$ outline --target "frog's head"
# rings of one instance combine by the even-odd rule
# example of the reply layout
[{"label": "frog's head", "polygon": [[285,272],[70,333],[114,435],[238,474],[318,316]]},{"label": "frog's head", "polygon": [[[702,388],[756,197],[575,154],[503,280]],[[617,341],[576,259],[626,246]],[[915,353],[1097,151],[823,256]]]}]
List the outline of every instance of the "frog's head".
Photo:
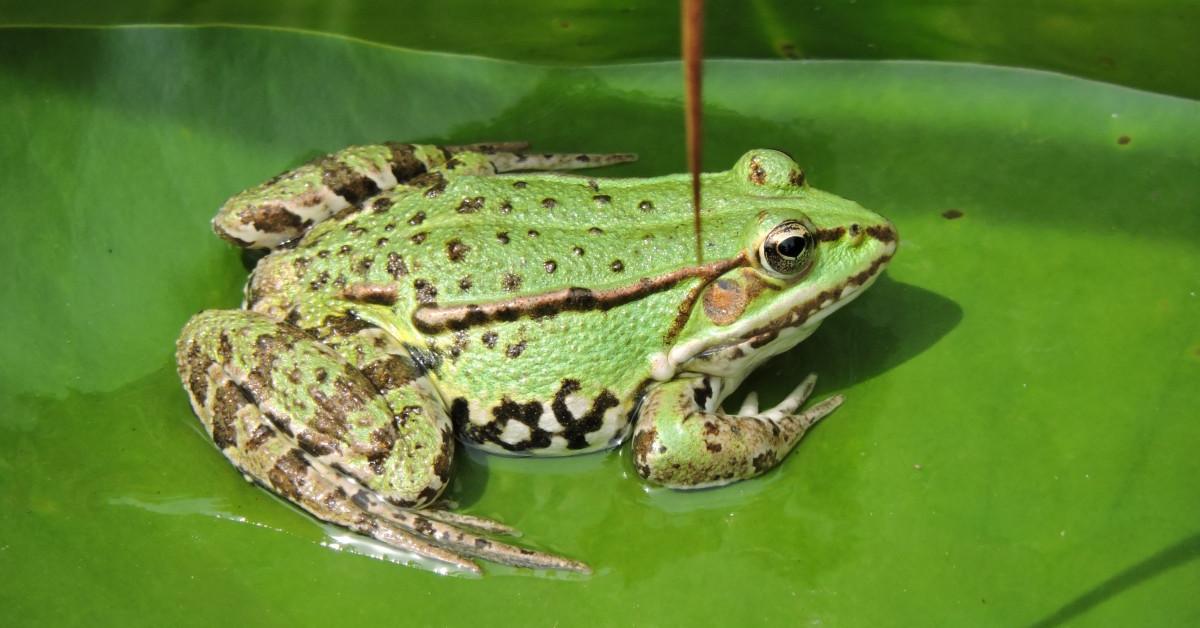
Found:
[{"label": "frog's head", "polygon": [[898,243],[896,230],[888,220],[848,200],[808,187],[799,167],[786,154],[758,149],[745,155],[728,174],[725,207],[717,209],[715,222],[726,223],[723,233],[740,234],[740,242],[729,244],[725,262],[710,262],[714,275],[693,297],[689,315],[668,351],[656,357],[655,375],[684,371],[730,376],[747,373],[767,358],[791,348],[814,331],[822,320],[867,289],[894,255]]}]

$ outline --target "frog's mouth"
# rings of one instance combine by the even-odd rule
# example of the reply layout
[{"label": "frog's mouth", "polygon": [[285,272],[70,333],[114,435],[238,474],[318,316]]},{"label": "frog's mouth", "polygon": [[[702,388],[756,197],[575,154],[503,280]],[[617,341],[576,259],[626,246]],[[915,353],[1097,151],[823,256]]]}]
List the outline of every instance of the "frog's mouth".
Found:
[{"label": "frog's mouth", "polygon": [[766,311],[721,329],[720,333],[679,343],[670,350],[651,357],[653,377],[661,381],[671,379],[678,371],[685,371],[725,376],[738,372],[747,372],[763,361],[794,346],[813,332],[824,319],[851,301],[873,284],[895,253],[897,243],[892,229],[889,237],[877,240],[879,253],[870,258],[840,283],[822,290],[816,288],[796,289],[791,294],[772,303]]}]

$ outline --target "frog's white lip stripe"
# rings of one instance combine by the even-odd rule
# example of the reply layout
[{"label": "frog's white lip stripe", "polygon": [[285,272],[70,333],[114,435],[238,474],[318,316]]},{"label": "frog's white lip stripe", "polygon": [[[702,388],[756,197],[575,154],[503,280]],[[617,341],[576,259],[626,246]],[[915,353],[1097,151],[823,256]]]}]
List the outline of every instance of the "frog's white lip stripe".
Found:
[{"label": "frog's white lip stripe", "polygon": [[895,253],[896,241],[884,241],[882,254],[868,262],[833,290],[819,292],[815,289],[800,291],[791,299],[772,304],[765,317],[770,323],[761,323],[763,317],[734,323],[717,339],[698,339],[680,343],[666,352],[659,352],[651,356],[651,376],[658,381],[667,381],[674,377],[680,366],[700,354],[713,349],[745,344],[758,347],[773,339],[784,329],[806,325],[815,325],[847,303],[873,283]]}]

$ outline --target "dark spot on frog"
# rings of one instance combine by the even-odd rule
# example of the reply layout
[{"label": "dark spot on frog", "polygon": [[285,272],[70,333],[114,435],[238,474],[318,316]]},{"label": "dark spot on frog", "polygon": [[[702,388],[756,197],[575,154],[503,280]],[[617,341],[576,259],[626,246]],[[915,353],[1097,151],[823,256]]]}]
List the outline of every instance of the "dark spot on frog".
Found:
[{"label": "dark spot on frog", "polygon": [[293,449],[278,459],[275,465],[267,474],[269,482],[276,491],[295,502],[300,502],[302,494],[302,489],[307,483],[305,476],[309,467],[308,463],[304,457],[304,453],[298,449]]},{"label": "dark spot on frog", "polygon": [[381,393],[396,389],[409,383],[417,377],[417,370],[412,361],[401,356],[388,354],[385,358],[369,363],[360,369],[363,373]]},{"label": "dark spot on frog", "polygon": [[856,223],[852,223],[849,228],[849,233],[852,237],[856,237],[860,235],[861,231],[861,226]]},{"label": "dark spot on frog", "polygon": [[817,241],[823,242],[838,241],[846,232],[844,228],[839,226],[833,229],[820,229],[816,231],[814,235]]},{"label": "dark spot on frog", "polygon": [[541,202],[541,207],[548,209],[552,209],[556,207],[557,203],[556,199],[547,197],[549,198],[544,198]]},{"label": "dark spot on frog", "polygon": [[707,450],[711,453],[718,453],[722,450],[722,446],[720,443],[716,443],[708,441],[707,440],[705,444]]},{"label": "dark spot on frog", "polygon": [[707,376],[701,380],[703,385],[694,389],[693,398],[697,407],[703,408],[712,395],[712,388]]},{"label": "dark spot on frog", "polygon": [[317,252],[317,257],[323,259],[327,259],[331,253],[328,249],[324,249]]},{"label": "dark spot on frog", "polygon": [[314,433],[307,431],[303,431],[295,437],[302,451],[314,456],[323,456],[337,451],[336,442],[323,435]]},{"label": "dark spot on frog", "polygon": [[271,412],[266,412],[265,415],[269,422],[277,429],[286,436],[290,438],[294,437],[293,431],[292,431],[289,418],[281,417]]},{"label": "dark spot on frog", "polygon": [[752,465],[757,473],[762,473],[776,466],[777,462],[776,454],[772,451],[768,450],[753,458]]},{"label": "dark spot on frog", "polygon": [[456,210],[459,213],[473,213],[483,208],[485,202],[485,198],[481,196],[471,198],[467,197],[463,198]]},{"label": "dark spot on frog", "polygon": [[538,231],[532,229],[528,230],[527,235],[532,238],[536,238],[540,235]]},{"label": "dark spot on frog", "polygon": [[507,357],[512,358],[518,358],[523,352],[527,345],[526,341],[521,341],[519,343],[508,345],[505,352]]},{"label": "dark spot on frog", "polygon": [[473,284],[473,280],[471,276],[467,275],[459,279],[458,285],[461,291],[466,292],[472,288]]},{"label": "dark spot on frog", "polygon": [[426,187],[424,194],[427,198],[435,198],[443,193],[447,185],[447,180],[439,173],[435,172],[420,175],[410,180],[407,184],[414,187]]},{"label": "dark spot on frog", "polygon": [[419,211],[412,216],[407,221],[409,225],[416,226],[422,224],[426,218],[426,213]]},{"label": "dark spot on frog", "polygon": [[244,223],[248,222],[254,226],[257,230],[268,233],[280,233],[298,229],[303,225],[303,219],[281,206],[273,205],[267,205],[245,209],[238,218]]},{"label": "dark spot on frog", "polygon": [[605,206],[611,203],[611,195],[594,195],[593,200],[597,206]]},{"label": "dark spot on frog", "polygon": [[799,187],[803,187],[806,181],[806,177],[803,171],[798,169],[794,169],[789,174],[789,182],[792,186]]},{"label": "dark spot on frog", "polygon": [[424,304],[431,304],[436,301],[437,293],[436,287],[428,281],[424,279],[416,279],[413,284],[418,301]]},{"label": "dark spot on frog", "polygon": [[310,282],[309,286],[312,291],[317,291],[321,289],[329,282],[330,276],[329,271],[323,271],[317,275],[316,279]]},{"label": "dark spot on frog", "polygon": [[301,277],[304,275],[311,260],[306,257],[299,257],[293,260],[293,268],[297,277]]},{"label": "dark spot on frog", "polygon": [[524,181],[518,180],[513,183],[513,187],[518,189],[522,189],[526,187],[527,183]]},{"label": "dark spot on frog", "polygon": [[410,237],[412,243],[417,245],[421,244],[426,240],[428,236],[428,232],[419,232]]},{"label": "dark spot on frog", "polygon": [[557,267],[557,263],[553,260],[546,260],[544,263],[545,272],[550,273],[554,273]]},{"label": "dark spot on frog", "polygon": [[586,435],[600,429],[603,425],[604,412],[620,404],[615,396],[607,390],[602,391],[594,400],[588,411],[581,417],[575,417],[567,406],[566,401],[568,396],[581,390],[581,384],[575,379],[564,379],[551,404],[551,408],[557,421],[564,427],[561,434],[567,441],[567,448],[572,450],[585,448],[589,446]]},{"label": "dark spot on frog", "polygon": [[893,228],[886,226],[874,225],[867,228],[866,233],[870,236],[882,242],[891,242],[896,240],[896,233]]},{"label": "dark spot on frog", "polygon": [[513,207],[510,201],[506,200],[500,204],[499,209],[502,214],[508,214],[512,211]]},{"label": "dark spot on frog", "polygon": [[357,172],[348,165],[329,156],[319,161],[318,165],[322,170],[322,182],[336,194],[344,198],[352,205],[356,205],[365,199],[378,193],[379,189],[373,180],[363,174]]},{"label": "dark spot on frog", "polygon": [[648,460],[651,453],[653,453],[654,445],[657,438],[657,432],[653,427],[636,433],[632,445],[632,450],[637,468],[640,475],[645,478],[649,477],[652,471],[648,464]]},{"label": "dark spot on frog", "polygon": [[442,361],[441,354],[432,346],[427,350],[405,342],[404,347],[412,358],[414,367],[416,368],[418,376],[423,376],[430,372],[437,372],[440,368]]},{"label": "dark spot on frog", "polygon": [[344,337],[349,337],[371,327],[369,323],[351,314],[345,314],[341,315],[331,315],[322,320],[320,327],[324,331]]},{"label": "dark spot on frog", "polygon": [[398,253],[392,252],[388,255],[386,268],[389,274],[398,279],[408,275],[409,269],[401,256]]},{"label": "dark spot on frog", "polygon": [[764,185],[767,180],[767,173],[765,169],[761,164],[758,157],[754,157],[750,159],[749,168],[749,181],[756,185]]},{"label": "dark spot on frog", "polygon": [[638,204],[638,208],[643,211],[650,211],[654,209],[654,205],[651,201],[647,200],[643,200]]},{"label": "dark spot on frog", "polygon": [[458,357],[469,347],[469,333],[464,330],[460,330],[454,333],[454,341],[449,350],[450,355],[453,360]]},{"label": "dark spot on frog", "polygon": [[376,244],[377,247],[383,247],[385,246],[389,243],[389,239],[385,237],[380,237],[382,238],[377,239]]},{"label": "dark spot on frog", "polygon": [[588,178],[587,183],[588,187],[597,193],[599,190],[599,186],[598,182],[594,179]]},{"label": "dark spot on frog", "polygon": [[456,238],[446,242],[448,259],[452,262],[462,262],[469,250],[471,248]]},{"label": "dark spot on frog", "polygon": [[389,232],[393,231],[396,227],[396,223],[388,223],[383,228],[385,232]]},{"label": "dark spot on frog", "polygon": [[585,250],[582,247],[576,246],[572,248],[572,252],[575,256],[580,257],[585,254]]},{"label": "dark spot on frog", "polygon": [[324,368],[317,368],[314,373],[314,376],[317,382],[322,383],[326,381],[328,377],[328,371]]},{"label": "dark spot on frog", "polygon": [[942,217],[948,220],[954,220],[962,217],[964,214],[961,210],[954,208],[942,212]]},{"label": "dark spot on frog", "polygon": [[503,289],[510,292],[518,290],[522,284],[523,278],[519,275],[512,273],[505,273],[502,277],[501,285]]},{"label": "dark spot on frog", "polygon": [[250,437],[247,441],[244,446],[247,451],[253,451],[258,449],[270,439],[276,435],[276,431],[264,424],[259,424],[249,435]]},{"label": "dark spot on frog", "polygon": [[488,349],[492,349],[496,346],[498,338],[498,334],[493,331],[482,333],[481,340]]},{"label": "dark spot on frog", "polygon": [[250,403],[249,399],[244,395],[238,387],[231,382],[227,382],[216,389],[211,421],[212,439],[220,450],[237,444],[236,415],[239,408]]},{"label": "dark spot on frog", "polygon": [[377,213],[382,213],[387,211],[394,204],[388,197],[378,197],[372,201],[371,206],[372,210]]},{"label": "dark spot on frog", "polygon": [[360,226],[357,221],[352,221],[345,224],[342,228],[347,232],[353,235],[357,236],[367,232],[367,229]]},{"label": "dark spot on frog", "polygon": [[498,240],[501,244],[507,244],[511,241],[507,232],[497,232],[496,236]]},{"label": "dark spot on frog", "polygon": [[601,235],[605,232],[601,228],[597,227],[592,227],[587,231],[591,235]]},{"label": "dark spot on frog", "polygon": [[207,370],[214,363],[202,355],[198,344],[194,340],[190,343],[186,360],[187,364],[188,382],[189,389],[199,406],[206,403],[209,386]]},{"label": "dark spot on frog", "polygon": [[373,258],[367,257],[363,257],[357,265],[357,269],[359,273],[365,277],[368,273],[374,262]]},{"label": "dark spot on frog", "polygon": [[614,272],[620,273],[624,271],[624,266],[622,261],[618,259],[613,261],[610,265],[610,269]]},{"label": "dark spot on frog", "polygon": [[342,293],[343,298],[359,303],[383,305],[387,306],[394,305],[399,298],[395,284],[354,283],[348,286]]},{"label": "dark spot on frog", "polygon": [[1127,135],[1122,135],[1117,139],[1117,143],[1122,146],[1127,145],[1131,142],[1131,137]]}]

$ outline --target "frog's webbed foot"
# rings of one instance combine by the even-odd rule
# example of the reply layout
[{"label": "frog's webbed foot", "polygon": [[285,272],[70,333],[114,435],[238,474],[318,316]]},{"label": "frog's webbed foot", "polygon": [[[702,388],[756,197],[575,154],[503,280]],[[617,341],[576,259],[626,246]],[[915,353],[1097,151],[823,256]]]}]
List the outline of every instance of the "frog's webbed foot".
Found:
[{"label": "frog's webbed foot", "polygon": [[720,379],[706,376],[668,382],[650,391],[642,404],[633,438],[634,465],[641,476],[660,485],[685,489],[718,486],[760,475],[781,462],[811,426],[834,411],[845,399],[838,394],[799,412],[795,412],[810,396],[816,381],[815,375],[810,375],[791,394],[771,409],[759,410],[756,393],[750,393],[736,415],[729,415],[718,409]]},{"label": "frog's webbed foot", "polygon": [[186,324],[177,346],[177,364],[194,410],[222,453],[247,476],[320,519],[373,538],[388,545],[473,572],[480,571],[471,558],[524,567],[588,572],[584,563],[486,538],[483,534],[511,534],[513,529],[481,518],[425,508],[436,501],[448,479],[454,440],[444,409],[422,387],[423,378],[412,364],[388,354],[365,354],[369,361],[355,366],[335,350],[296,327],[253,311],[204,311]]}]

